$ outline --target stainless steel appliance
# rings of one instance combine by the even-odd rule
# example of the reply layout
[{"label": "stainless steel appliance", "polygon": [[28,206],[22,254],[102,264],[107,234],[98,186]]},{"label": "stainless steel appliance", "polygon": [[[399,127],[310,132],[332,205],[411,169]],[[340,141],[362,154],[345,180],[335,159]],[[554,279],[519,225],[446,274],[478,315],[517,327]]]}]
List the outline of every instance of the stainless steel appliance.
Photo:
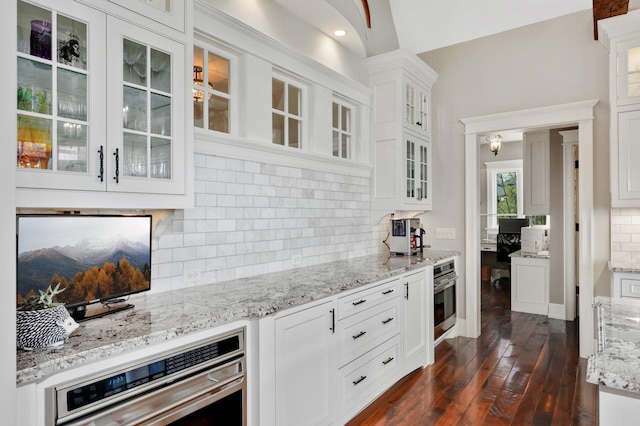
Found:
[{"label": "stainless steel appliance", "polygon": [[458,277],[455,268],[455,260],[451,259],[434,265],[434,339],[438,339],[441,336],[448,330],[455,325],[456,319],[456,288]]},{"label": "stainless steel appliance", "polygon": [[216,424],[246,426],[246,376],[244,328],[212,339],[190,345],[124,366],[50,388],[46,390],[46,425],[211,425]]},{"label": "stainless steel appliance", "polygon": [[408,219],[391,219],[391,231],[389,248],[391,253],[396,254],[404,254],[409,255],[416,254],[422,249],[422,236],[424,232],[420,225],[420,219],[414,218],[410,218]]}]

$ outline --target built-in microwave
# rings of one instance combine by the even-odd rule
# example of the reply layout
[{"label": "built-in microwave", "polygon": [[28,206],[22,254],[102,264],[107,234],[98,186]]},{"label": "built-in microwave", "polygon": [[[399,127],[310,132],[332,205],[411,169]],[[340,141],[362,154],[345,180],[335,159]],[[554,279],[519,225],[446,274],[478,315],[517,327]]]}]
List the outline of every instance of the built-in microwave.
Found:
[{"label": "built-in microwave", "polygon": [[521,228],[521,251],[524,253],[538,253],[542,251],[548,250],[549,234],[549,228],[545,226],[529,226]]}]

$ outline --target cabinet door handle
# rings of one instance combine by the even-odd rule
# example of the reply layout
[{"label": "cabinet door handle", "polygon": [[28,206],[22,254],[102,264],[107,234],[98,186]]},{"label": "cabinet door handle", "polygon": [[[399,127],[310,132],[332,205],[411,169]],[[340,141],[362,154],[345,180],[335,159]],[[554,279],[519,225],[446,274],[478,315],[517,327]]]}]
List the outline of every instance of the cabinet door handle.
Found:
[{"label": "cabinet door handle", "polygon": [[352,336],[354,340],[359,338],[366,334],[366,331],[362,331],[356,335]]},{"label": "cabinet door handle", "polygon": [[330,312],[332,317],[332,321],[330,329],[332,332],[333,335],[335,332],[335,309],[331,309]]},{"label": "cabinet door handle", "polygon": [[407,281],[405,284],[405,299],[409,300],[409,284]]},{"label": "cabinet door handle", "polygon": [[100,179],[100,183],[104,181],[104,152],[103,145],[101,145],[99,151],[98,149],[99,157],[99,165],[100,163],[98,179]]},{"label": "cabinet door handle", "polygon": [[366,379],[368,377],[366,376],[360,376],[360,378],[357,378],[359,379],[353,381],[354,386],[356,386]]},{"label": "cabinet door handle", "polygon": [[394,360],[394,357],[390,357],[386,360],[382,361],[383,365],[386,365],[390,363],[390,362]]},{"label": "cabinet door handle", "polygon": [[392,321],[394,320],[392,319],[394,318],[391,317],[387,318],[388,319],[382,321],[382,324],[387,324]]},{"label": "cabinet door handle", "polygon": [[115,183],[119,183],[119,150],[120,149],[116,148],[114,153],[115,159],[115,175],[113,179],[117,182]]},{"label": "cabinet door handle", "polygon": [[394,292],[394,289],[389,289],[387,290],[382,292],[383,295],[386,295]]},{"label": "cabinet door handle", "polygon": [[362,299],[356,302],[352,302],[352,305],[355,306],[359,305],[366,302],[366,299]]},{"label": "cabinet door handle", "polygon": [[422,126],[422,122],[418,121],[417,120],[416,125],[421,126]]}]

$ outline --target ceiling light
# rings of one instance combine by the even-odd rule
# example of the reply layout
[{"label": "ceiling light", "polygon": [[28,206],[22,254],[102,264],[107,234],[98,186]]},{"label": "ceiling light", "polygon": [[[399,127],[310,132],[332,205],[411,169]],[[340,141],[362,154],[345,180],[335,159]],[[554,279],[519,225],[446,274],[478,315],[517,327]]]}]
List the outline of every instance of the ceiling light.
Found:
[{"label": "ceiling light", "polygon": [[338,37],[341,37],[346,35],[346,31],[341,29],[339,30],[334,31],[334,35]]},{"label": "ceiling light", "polygon": [[497,156],[498,151],[500,150],[501,146],[502,137],[499,135],[491,135],[486,137],[486,139],[490,146],[490,150]]}]

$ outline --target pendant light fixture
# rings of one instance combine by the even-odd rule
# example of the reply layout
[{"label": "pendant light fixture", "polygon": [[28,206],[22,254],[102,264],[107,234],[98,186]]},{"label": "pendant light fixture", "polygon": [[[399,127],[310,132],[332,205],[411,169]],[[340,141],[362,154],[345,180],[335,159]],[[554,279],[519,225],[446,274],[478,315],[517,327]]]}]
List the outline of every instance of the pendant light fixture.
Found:
[{"label": "pendant light fixture", "polygon": [[486,139],[489,144],[490,149],[494,154],[496,157],[498,152],[501,148],[501,144],[502,138],[500,135],[488,135],[490,136],[486,136]]}]

